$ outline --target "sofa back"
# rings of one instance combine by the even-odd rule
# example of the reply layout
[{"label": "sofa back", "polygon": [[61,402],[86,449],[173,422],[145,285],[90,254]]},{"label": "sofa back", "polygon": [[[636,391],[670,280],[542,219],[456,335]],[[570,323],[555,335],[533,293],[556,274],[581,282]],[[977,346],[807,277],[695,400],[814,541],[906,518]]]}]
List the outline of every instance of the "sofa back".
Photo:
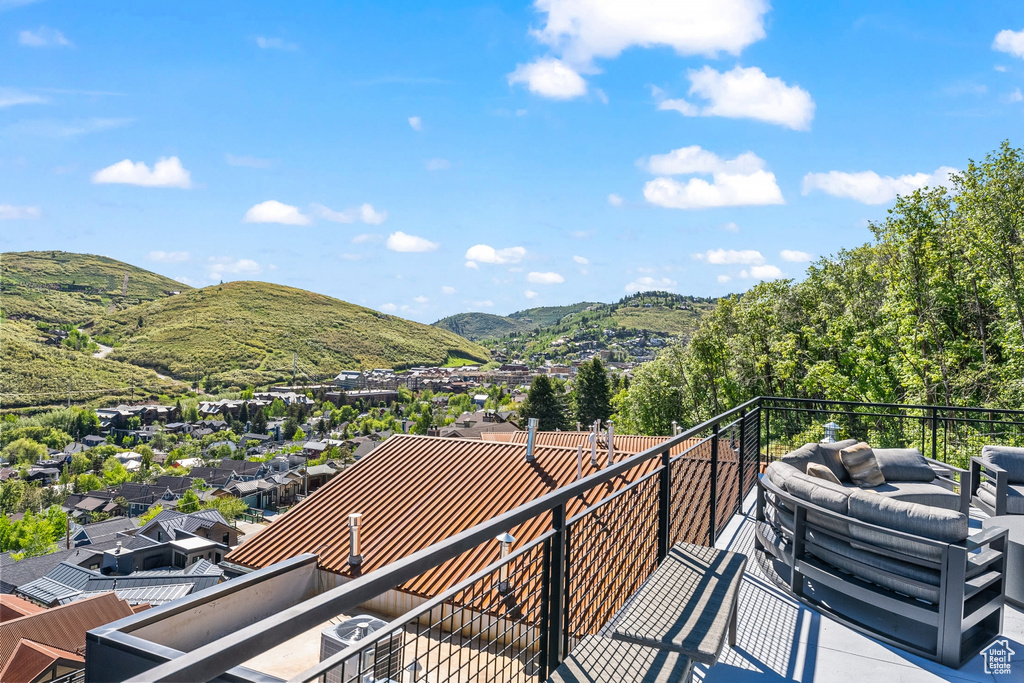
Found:
[{"label": "sofa back", "polygon": [[812,462],[829,468],[839,481],[849,481],[850,477],[842,463],[839,454],[840,450],[857,444],[855,438],[832,443],[808,443],[784,456],[781,461],[798,469],[802,473],[806,473],[807,465]]},{"label": "sofa back", "polygon": [[987,445],[982,448],[981,458],[1007,471],[1007,479],[1010,484],[1024,484],[1024,448],[995,445]]}]

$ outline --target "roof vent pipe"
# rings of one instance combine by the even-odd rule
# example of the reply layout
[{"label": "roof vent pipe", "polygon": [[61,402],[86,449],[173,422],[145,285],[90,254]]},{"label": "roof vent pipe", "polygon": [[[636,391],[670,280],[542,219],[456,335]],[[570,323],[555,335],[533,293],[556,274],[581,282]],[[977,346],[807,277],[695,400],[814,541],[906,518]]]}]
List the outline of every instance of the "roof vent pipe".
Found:
[{"label": "roof vent pipe", "polygon": [[359,549],[359,531],[360,519],[363,513],[351,513],[348,517],[348,524],[350,544],[349,564],[353,567],[357,567],[361,565],[363,559]]},{"label": "roof vent pipe", "polygon": [[678,425],[677,421],[673,420],[671,424],[672,426],[672,435],[674,436],[678,435],[679,431]]},{"label": "roof vent pipe", "polygon": [[589,438],[590,442],[591,452],[591,466],[596,469],[600,469],[599,463],[597,459],[596,449],[597,445],[597,437],[596,433],[592,431]]},{"label": "roof vent pipe", "polygon": [[608,463],[610,467],[614,462],[614,432],[613,434],[614,427],[613,423],[610,419],[607,423],[607,439]]},{"label": "roof vent pipe", "polygon": [[583,447],[582,442],[578,444],[577,463],[577,480],[582,478]]},{"label": "roof vent pipe", "polygon": [[526,458],[527,463],[535,461],[534,448],[536,433],[539,422],[538,418],[529,418],[528,423],[528,434]]}]

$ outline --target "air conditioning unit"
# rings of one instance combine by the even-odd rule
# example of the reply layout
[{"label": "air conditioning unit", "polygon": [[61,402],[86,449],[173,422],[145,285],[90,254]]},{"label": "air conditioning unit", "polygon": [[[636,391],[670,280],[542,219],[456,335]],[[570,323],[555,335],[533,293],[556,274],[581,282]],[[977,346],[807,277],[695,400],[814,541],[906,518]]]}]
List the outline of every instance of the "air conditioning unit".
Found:
[{"label": "air conditioning unit", "polygon": [[404,662],[404,631],[396,630],[389,637],[379,633],[376,640],[370,635],[387,625],[385,621],[364,614],[322,629],[320,661],[353,645],[365,641],[368,647],[358,655],[351,658],[326,673],[326,683],[348,683],[395,682],[400,680]]}]

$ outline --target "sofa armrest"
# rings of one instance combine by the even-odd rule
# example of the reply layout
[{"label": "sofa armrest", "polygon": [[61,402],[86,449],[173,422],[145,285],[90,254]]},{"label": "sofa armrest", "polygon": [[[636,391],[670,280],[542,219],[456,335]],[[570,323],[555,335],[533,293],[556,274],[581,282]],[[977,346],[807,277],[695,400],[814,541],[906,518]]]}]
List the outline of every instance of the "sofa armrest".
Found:
[{"label": "sofa armrest", "polygon": [[984,546],[986,546],[998,540],[1003,539],[1007,536],[1008,530],[1001,527],[992,526],[984,529],[968,537],[965,542],[968,550],[972,551]]},{"label": "sofa armrest", "polygon": [[980,485],[986,481],[994,484],[995,494],[994,516],[1006,515],[1006,503],[1008,492],[1008,472],[1000,466],[978,457],[971,457],[971,476],[972,480],[971,489],[975,495]]},{"label": "sofa armrest", "polygon": [[969,515],[974,488],[972,473],[971,469],[965,469],[929,458],[924,458],[936,473],[937,478],[953,487],[959,487],[960,501],[960,512]]}]

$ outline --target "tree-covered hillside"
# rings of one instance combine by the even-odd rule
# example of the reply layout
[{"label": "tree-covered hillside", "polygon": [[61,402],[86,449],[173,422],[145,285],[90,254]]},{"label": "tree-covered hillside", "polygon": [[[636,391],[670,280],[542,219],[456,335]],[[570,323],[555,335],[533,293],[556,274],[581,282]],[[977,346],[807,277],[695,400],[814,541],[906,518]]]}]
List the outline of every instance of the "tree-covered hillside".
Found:
[{"label": "tree-covered hillside", "polygon": [[810,267],[804,282],[784,280],[759,284],[743,295],[722,299],[704,319],[688,345],[675,345],[638,370],[629,391],[618,396],[618,425],[629,432],[667,434],[672,420],[689,426],[758,394],[849,400],[1022,408],[1024,398],[1024,151],[1005,144],[981,163],[970,162],[953,180],[952,188],[925,189],[899,199],[883,221],[871,225],[875,241],[822,259]]}]

